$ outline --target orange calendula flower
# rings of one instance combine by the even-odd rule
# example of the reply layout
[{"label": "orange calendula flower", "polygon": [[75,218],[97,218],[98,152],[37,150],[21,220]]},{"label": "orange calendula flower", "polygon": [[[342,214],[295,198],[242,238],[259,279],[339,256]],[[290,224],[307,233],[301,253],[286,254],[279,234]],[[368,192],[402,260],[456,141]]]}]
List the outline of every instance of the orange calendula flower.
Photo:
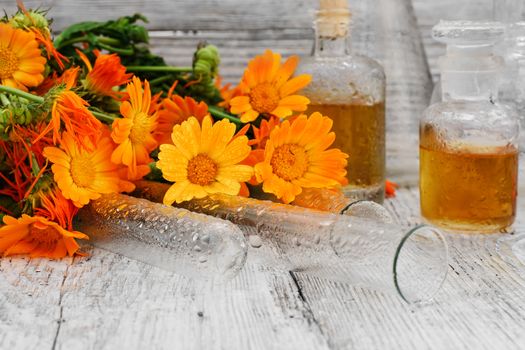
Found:
[{"label": "orange calendula flower", "polygon": [[201,198],[213,193],[223,193],[236,196],[241,190],[241,183],[249,180],[253,173],[253,168],[249,166],[240,164],[250,153],[247,136],[239,136],[234,138],[235,124],[224,119],[213,124],[211,117],[207,116],[202,123],[202,128],[197,118],[191,117],[180,125],[174,125],[172,136],[173,144],[164,144],[160,146],[159,159],[156,166],[162,171],[164,179],[175,182],[166,193],[164,199],[164,204],[170,205],[174,202],[178,203],[195,198]]},{"label": "orange calendula flower", "polygon": [[94,143],[99,134],[99,130],[101,126],[101,122],[87,109],[88,103],[71,90],[65,90],[58,95],[53,103],[52,110],[52,118],[51,122],[53,133],[53,139],[56,144],[60,137],[60,129],[61,122],[65,125],[65,130],[71,134],[78,144],[88,148],[90,146],[84,140],[88,140]]},{"label": "orange calendula flower", "polygon": [[133,180],[139,179],[144,175],[144,171],[149,171],[147,165],[151,162],[150,153],[156,148],[157,144],[153,136],[155,130],[157,125],[157,118],[156,114],[150,115],[151,94],[149,83],[145,81],[143,91],[141,82],[139,78],[133,77],[132,82],[127,85],[127,90],[130,100],[122,103],[120,109],[123,118],[115,120],[112,125],[112,132],[111,136],[114,142],[118,145],[111,155],[112,162],[116,164],[125,164],[128,168],[128,179]]},{"label": "orange calendula flower", "polygon": [[258,181],[263,183],[263,190],[268,193],[273,193],[285,203],[289,203],[293,201],[296,195],[300,194],[303,188],[325,188],[336,187],[345,182],[347,160],[349,156],[337,149],[328,149],[333,143],[335,139],[335,133],[330,131],[333,123],[331,119],[315,112],[308,118],[304,115],[299,116],[291,124],[288,120],[275,127],[266,143],[264,157],[264,161],[255,165],[255,174]]},{"label": "orange calendula flower", "polygon": [[[37,11],[28,11],[21,0],[17,0],[17,5],[27,19],[26,24],[28,21],[32,25],[24,25],[23,28],[33,32],[37,41],[45,48],[48,60],[53,56],[60,69],[64,69],[64,63],[61,61],[70,62],[67,58],[56,50],[49,29],[49,22],[45,17],[43,12]],[[17,16],[16,16],[10,20],[14,20]]]},{"label": "orange calendula flower", "polygon": [[121,64],[121,61],[119,56],[115,54],[101,54],[97,51],[94,52],[97,57],[93,67],[85,54],[78,50],[77,52],[89,71],[85,79],[85,88],[95,95],[108,96],[118,99],[120,97],[118,92],[114,90],[115,87],[127,84],[133,75],[130,73],[126,74],[126,67]]},{"label": "orange calendula flower", "polygon": [[272,130],[278,125],[280,125],[280,118],[272,117],[268,120],[263,120],[258,128],[253,125],[252,126],[254,137],[254,139],[250,140],[250,145],[255,146],[256,149],[264,149],[267,141],[270,135]]},{"label": "orange calendula flower", "polygon": [[290,57],[281,65],[281,56],[267,49],[264,54],[256,57],[249,63],[247,68],[244,73],[240,86],[243,95],[232,98],[230,102],[230,112],[237,114],[241,114],[241,121],[246,123],[255,120],[261,114],[268,115],[272,115],[282,118],[289,116],[295,111],[305,111],[310,101],[306,97],[294,94],[299,90],[306,86],[311,80],[311,76],[306,74],[300,75],[290,79],[296,68],[299,60],[297,56]]},{"label": "orange calendula flower", "polygon": [[48,61],[52,56],[57,63],[60,69],[64,69],[64,65],[63,61],[69,62],[69,59],[60,53],[54,46],[50,33],[41,30],[35,27],[28,28],[35,36],[36,41],[44,46],[47,55]]},{"label": "orange calendula flower", "polygon": [[98,138],[102,124],[88,109],[89,103],[83,99],[70,89],[76,85],[78,74],[78,68],[73,68],[65,71],[59,79],[60,84],[65,84],[65,88],[55,94],[51,111],[51,119],[48,125],[34,142],[36,142],[50,131],[53,131],[53,141],[56,145],[60,139],[60,135],[63,125],[65,129],[75,140],[79,144],[86,148],[88,148],[94,144]]},{"label": "orange calendula flower", "polygon": [[58,222],[60,226],[69,230],[73,230],[73,219],[78,211],[78,207],[70,200],[64,197],[60,189],[54,188],[53,190],[47,193],[40,193],[39,197],[41,203],[41,207],[35,208],[35,214],[51,221]]},{"label": "orange calendula flower", "polygon": [[10,24],[4,23],[0,23],[0,84],[20,89],[26,91],[28,87],[34,87],[40,84],[44,78],[43,74],[45,66],[46,60],[42,55],[35,37],[34,33],[19,29],[13,28]]},{"label": "orange calendula flower", "polygon": [[32,91],[36,94],[42,96],[49,92],[50,89],[56,86],[64,84],[64,85],[69,86],[69,89],[74,86],[76,86],[78,76],[80,68],[78,67],[72,67],[63,71],[63,72],[60,76],[54,71],[44,79],[44,81],[36,88]]},{"label": "orange calendula flower", "polygon": [[52,171],[54,175],[54,179],[65,198],[72,200],[76,207],[81,207],[89,203],[90,200],[98,199],[103,194],[119,192],[120,186],[120,178],[118,174],[118,166],[110,161],[113,146],[109,138],[101,138],[90,150],[80,147],[69,133],[63,133],[61,141],[61,148],[53,147],[46,147],[44,150],[44,156],[52,162]]},{"label": "orange calendula flower", "polygon": [[208,110],[208,105],[204,102],[198,102],[193,99],[194,98],[175,95],[170,98],[167,98],[162,101],[162,107],[158,113],[158,125],[154,136],[159,144],[171,143],[171,134],[173,130],[173,126],[181,123],[191,117],[195,117],[201,123],[204,117],[209,115]]},{"label": "orange calendula flower", "polygon": [[5,256],[21,254],[28,254],[32,257],[62,258],[67,255],[72,256],[78,252],[79,246],[75,239],[88,239],[88,236],[78,231],[68,231],[55,222],[39,216],[30,216],[23,214],[19,219],[9,216],[4,216],[3,221],[5,226],[0,227],[0,252]]}]

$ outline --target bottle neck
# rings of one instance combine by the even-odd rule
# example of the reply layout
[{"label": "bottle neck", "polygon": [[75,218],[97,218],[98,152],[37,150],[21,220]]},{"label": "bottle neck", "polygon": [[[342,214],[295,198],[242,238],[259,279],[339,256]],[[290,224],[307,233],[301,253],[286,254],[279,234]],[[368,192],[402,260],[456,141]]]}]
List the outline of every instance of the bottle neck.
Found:
[{"label": "bottle neck", "polygon": [[316,35],[314,47],[314,56],[319,57],[335,57],[346,56],[350,54],[349,36],[337,37],[323,37],[319,35]]},{"label": "bottle neck", "polygon": [[452,100],[487,101],[495,102],[497,98],[499,83],[504,63],[502,58],[492,53],[493,47],[490,45],[449,45],[447,48],[447,54],[441,57],[439,63],[441,71],[441,79],[442,97],[443,101]]},{"label": "bottle neck", "polygon": [[491,72],[466,73],[464,72],[443,72],[441,78],[442,100],[445,101],[457,100],[480,101],[487,101],[494,102],[497,100],[498,92],[498,75]]},{"label": "bottle neck", "polygon": [[314,56],[333,57],[345,56],[349,54],[349,36],[350,31],[351,15],[347,8],[341,4],[346,4],[346,1],[343,2],[335,0],[333,1],[321,1],[321,8],[318,13],[314,22],[315,34]]}]

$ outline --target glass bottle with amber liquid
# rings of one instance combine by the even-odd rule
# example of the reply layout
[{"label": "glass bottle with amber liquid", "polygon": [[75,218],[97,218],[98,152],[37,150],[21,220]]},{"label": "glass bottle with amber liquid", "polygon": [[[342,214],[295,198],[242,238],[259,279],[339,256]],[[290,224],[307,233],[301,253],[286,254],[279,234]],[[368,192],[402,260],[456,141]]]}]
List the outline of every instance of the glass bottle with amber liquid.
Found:
[{"label": "glass bottle with amber liquid", "polygon": [[384,197],[385,169],[385,77],[383,69],[377,62],[367,57],[350,53],[349,32],[351,14],[346,0],[320,0],[320,5],[315,22],[315,44],[312,56],[302,60],[298,72],[312,74],[312,82],[301,92],[312,101],[306,113],[319,112],[333,120],[333,129],[337,137],[333,145],[349,155],[347,170],[348,185],[343,187],[343,191],[348,197],[372,200],[382,204]]},{"label": "glass bottle with amber liquid", "polygon": [[516,212],[519,122],[512,110],[496,102],[498,81],[503,69],[503,59],[493,54],[493,47],[503,36],[504,28],[500,23],[492,22],[442,21],[433,28],[433,38],[447,45],[446,54],[440,59],[442,100],[425,109],[420,125],[420,195],[422,216],[431,223],[454,232],[492,233],[508,231],[512,226]]}]

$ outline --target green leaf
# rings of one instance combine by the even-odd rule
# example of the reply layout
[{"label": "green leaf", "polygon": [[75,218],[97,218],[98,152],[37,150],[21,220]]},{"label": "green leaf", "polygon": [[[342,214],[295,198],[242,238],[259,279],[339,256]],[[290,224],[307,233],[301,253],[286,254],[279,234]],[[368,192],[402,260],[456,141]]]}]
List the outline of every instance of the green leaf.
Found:
[{"label": "green leaf", "polygon": [[79,22],[68,27],[63,31],[56,38],[55,36],[54,44],[57,49],[60,49],[63,45],[63,43],[75,37],[84,35],[84,33],[92,31],[97,28],[103,26],[103,22]]}]

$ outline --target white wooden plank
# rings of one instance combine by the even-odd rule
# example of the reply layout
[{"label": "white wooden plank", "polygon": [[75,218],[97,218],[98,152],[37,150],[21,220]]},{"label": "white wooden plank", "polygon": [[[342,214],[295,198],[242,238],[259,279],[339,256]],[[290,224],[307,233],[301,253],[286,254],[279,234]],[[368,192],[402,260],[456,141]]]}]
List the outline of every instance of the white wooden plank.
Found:
[{"label": "white wooden plank", "polygon": [[71,257],[59,262],[38,259],[16,258],[2,258],[0,262],[0,348],[13,349],[34,347],[36,343],[50,350],[54,345],[56,335],[60,325],[59,321],[62,310],[60,304],[64,292],[63,285],[67,271],[72,261]]},{"label": "white wooden plank", "polygon": [[[317,5],[318,0],[267,0],[263,3],[256,0],[247,0],[243,1],[233,0],[201,0],[197,1],[179,0],[114,0],[110,1],[102,0],[92,0],[88,1],[78,0],[28,0],[24,2],[27,8],[50,8],[49,14],[54,18],[57,31],[74,22],[89,20],[108,20],[123,15],[131,15],[138,12],[144,14],[149,20],[149,28],[159,30],[170,30],[175,28],[182,30],[216,30],[238,28],[252,29],[283,28],[310,28],[312,22],[313,10]],[[14,0],[0,0],[0,6],[10,12],[17,8]]]},{"label": "white wooden plank", "polygon": [[[451,234],[447,236],[451,251],[450,271],[446,282],[434,302],[414,308],[404,304],[397,298],[298,273],[297,278],[313,314],[330,340],[330,344],[335,348],[380,349],[519,349],[525,345],[525,266],[506,251],[497,247],[499,240],[509,240],[509,235],[476,235],[468,236]],[[420,222],[417,190],[404,188],[399,191],[396,199],[387,202],[387,207],[394,213],[400,223],[411,225]],[[523,219],[515,226],[523,233]]]},{"label": "white wooden plank", "polygon": [[[179,346],[185,349],[328,349],[327,343],[318,326],[312,319],[307,306],[300,296],[296,285],[288,273],[262,267],[257,262],[257,251],[252,254],[247,266],[238,277],[223,285],[186,279],[100,249],[93,249],[89,258],[64,259],[60,261],[30,260],[16,258],[3,260],[0,275],[0,288],[2,299],[2,316],[0,326],[0,348],[30,349],[39,343],[39,348],[68,349],[107,349],[114,348],[141,349],[145,348],[166,349]],[[262,255],[273,254],[270,248]]]}]

